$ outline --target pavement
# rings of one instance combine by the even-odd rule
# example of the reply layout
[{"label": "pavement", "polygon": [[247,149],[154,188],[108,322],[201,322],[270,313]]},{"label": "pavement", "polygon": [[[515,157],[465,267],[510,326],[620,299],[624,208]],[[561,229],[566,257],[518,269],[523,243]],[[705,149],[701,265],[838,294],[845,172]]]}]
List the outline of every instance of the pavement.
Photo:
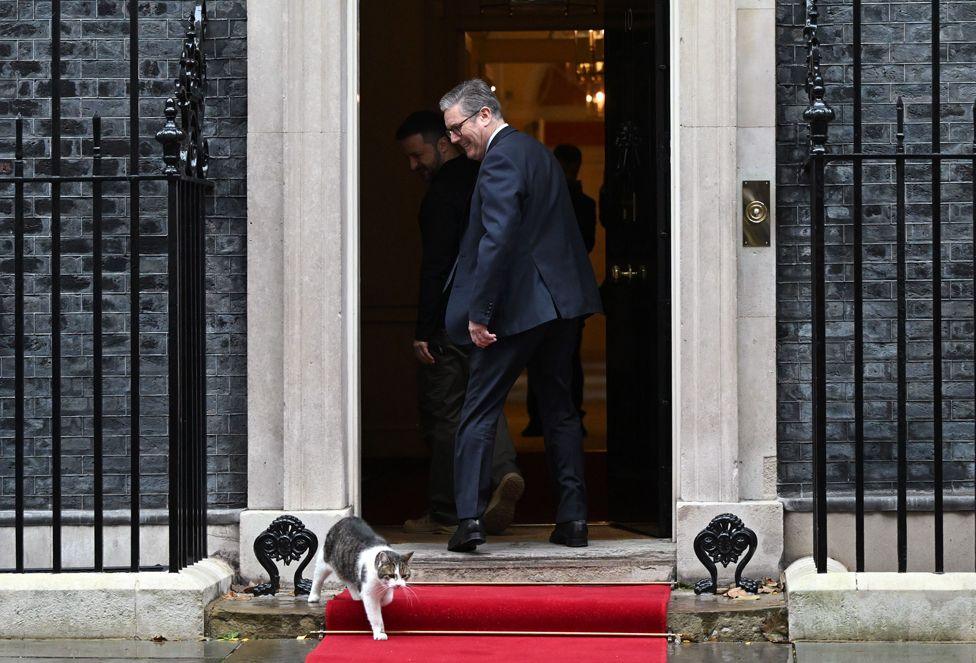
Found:
[{"label": "pavement", "polygon": [[[0,663],[35,661],[39,663],[82,662],[119,663],[137,661],[228,663],[301,663],[318,642],[314,640],[273,640],[182,642],[161,642],[82,640],[0,640]],[[924,643],[814,643],[776,644],[765,642],[739,642],[673,644],[669,650],[669,662],[678,663],[976,663],[976,644]]]}]

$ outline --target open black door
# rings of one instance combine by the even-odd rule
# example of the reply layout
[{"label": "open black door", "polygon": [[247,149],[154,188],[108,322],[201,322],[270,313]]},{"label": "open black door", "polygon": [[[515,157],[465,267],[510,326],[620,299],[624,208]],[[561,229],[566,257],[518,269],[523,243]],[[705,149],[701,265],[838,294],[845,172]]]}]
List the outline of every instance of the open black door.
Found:
[{"label": "open black door", "polygon": [[661,537],[671,536],[671,437],[670,220],[668,14],[668,0],[607,0],[605,37],[606,123],[606,164],[600,218],[606,229],[607,270],[602,287],[607,318],[607,450],[610,520],[623,527]]}]

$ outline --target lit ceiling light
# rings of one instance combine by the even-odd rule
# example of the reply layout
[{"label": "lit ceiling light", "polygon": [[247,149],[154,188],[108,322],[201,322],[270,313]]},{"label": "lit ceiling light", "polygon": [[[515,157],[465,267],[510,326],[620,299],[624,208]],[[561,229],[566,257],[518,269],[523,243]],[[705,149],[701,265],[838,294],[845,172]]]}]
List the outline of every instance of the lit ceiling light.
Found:
[{"label": "lit ceiling light", "polygon": [[579,84],[586,91],[586,103],[589,111],[602,116],[605,97],[603,91],[605,63],[603,59],[604,55],[604,34],[602,30],[586,30],[584,31],[574,31],[574,46],[576,50],[575,70]]}]

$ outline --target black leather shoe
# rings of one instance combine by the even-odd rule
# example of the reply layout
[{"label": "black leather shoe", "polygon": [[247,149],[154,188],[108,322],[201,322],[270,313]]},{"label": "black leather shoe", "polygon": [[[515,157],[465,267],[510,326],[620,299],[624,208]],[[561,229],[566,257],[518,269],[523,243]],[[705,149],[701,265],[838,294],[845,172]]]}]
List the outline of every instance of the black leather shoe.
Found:
[{"label": "black leather shoe", "polygon": [[485,530],[480,519],[462,519],[459,523],[447,546],[448,550],[454,552],[473,552],[477,546],[486,543],[486,537]]},{"label": "black leather shoe", "polygon": [[570,547],[588,547],[588,530],[586,520],[576,520],[562,523],[558,523],[551,533],[549,540],[552,543],[564,545]]}]

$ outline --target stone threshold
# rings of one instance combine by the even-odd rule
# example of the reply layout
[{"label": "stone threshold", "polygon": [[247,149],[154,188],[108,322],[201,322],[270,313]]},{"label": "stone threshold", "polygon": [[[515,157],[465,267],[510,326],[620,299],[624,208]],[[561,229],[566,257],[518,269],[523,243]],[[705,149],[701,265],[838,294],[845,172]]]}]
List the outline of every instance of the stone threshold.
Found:
[{"label": "stone threshold", "polygon": [[606,525],[590,525],[589,547],[571,548],[547,542],[551,526],[512,526],[504,535],[489,536],[486,544],[478,547],[476,553],[452,553],[446,549],[448,534],[406,534],[395,530],[379,531],[396,550],[416,552],[411,564],[414,582],[463,582],[467,583],[520,582],[568,583],[585,582],[653,582],[674,580],[675,544],[669,539],[654,538],[620,530]]},{"label": "stone threshold", "polygon": [[204,635],[208,605],[229,590],[233,574],[232,567],[217,559],[205,559],[176,573],[160,572],[118,573],[38,573],[0,574],[0,634],[6,638],[99,638],[193,640]]},{"label": "stone threshold", "polygon": [[796,560],[785,572],[787,596],[789,605],[789,630],[794,641],[859,641],[976,642],[976,573],[928,573],[850,572],[836,560],[828,560],[827,573],[817,574],[812,557]]}]

